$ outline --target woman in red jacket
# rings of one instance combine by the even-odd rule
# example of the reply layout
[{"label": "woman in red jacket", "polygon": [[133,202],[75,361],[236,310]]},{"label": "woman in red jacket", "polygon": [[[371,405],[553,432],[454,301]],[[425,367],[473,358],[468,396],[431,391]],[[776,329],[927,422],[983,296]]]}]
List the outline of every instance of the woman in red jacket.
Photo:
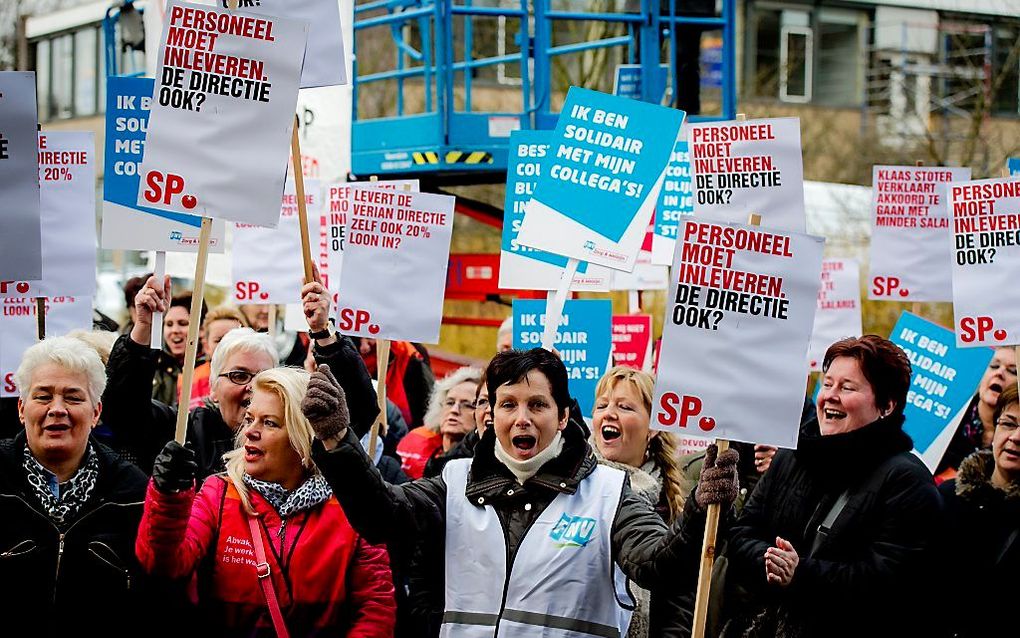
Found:
[{"label": "woman in red jacket", "polygon": [[[356,533],[311,458],[312,428],[299,407],[308,387],[309,373],[297,369],[275,368],[261,372],[252,381],[253,393],[241,427],[236,448],[225,456],[227,474],[210,476],[196,496],[193,479],[197,468],[193,452],[171,440],[157,458],[136,543],[137,556],[147,572],[174,579],[194,577],[201,617],[212,625],[209,635],[225,636],[288,635],[296,636],[339,635],[361,638],[392,636],[396,606],[388,556],[384,547],[369,545]],[[342,419],[348,412],[344,400],[334,407]]]}]

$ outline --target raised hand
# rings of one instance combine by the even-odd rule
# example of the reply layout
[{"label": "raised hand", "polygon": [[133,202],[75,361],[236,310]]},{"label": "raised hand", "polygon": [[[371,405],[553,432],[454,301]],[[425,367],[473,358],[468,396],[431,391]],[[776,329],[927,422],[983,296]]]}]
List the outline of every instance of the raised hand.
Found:
[{"label": "raised hand", "polygon": [[739,456],[736,450],[728,449],[719,455],[717,445],[713,444],[707,448],[705,457],[694,496],[699,507],[705,508],[709,505],[716,504],[723,506],[729,506],[736,498],[738,490],[738,479],[736,469]]},{"label": "raised hand", "polygon": [[334,444],[345,435],[350,422],[350,416],[344,391],[331,372],[328,365],[320,365],[316,372],[312,373],[306,394],[301,404],[302,412],[312,426],[316,437],[326,443]]}]

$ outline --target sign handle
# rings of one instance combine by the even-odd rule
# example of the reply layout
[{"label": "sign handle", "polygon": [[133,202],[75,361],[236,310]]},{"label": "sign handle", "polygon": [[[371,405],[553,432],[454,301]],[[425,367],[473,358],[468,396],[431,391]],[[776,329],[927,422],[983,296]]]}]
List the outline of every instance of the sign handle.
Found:
[{"label": "sign handle", "polygon": [[271,337],[275,340],[277,333],[277,308],[276,304],[269,304],[267,311],[268,315],[267,324],[267,331],[270,337]]},{"label": "sign handle", "polygon": [[[716,547],[719,521],[721,514],[721,507],[717,504],[710,504],[707,509],[706,521],[695,605],[692,638],[705,638],[705,634],[713,567],[716,555]],[[730,448],[730,441],[723,439],[717,439],[716,444],[720,455]],[[748,225],[755,226],[761,226],[761,214],[751,213],[748,219]]]},{"label": "sign handle", "polygon": [[370,430],[368,455],[374,460],[380,429],[384,435],[388,431],[387,408],[387,392],[386,380],[390,350],[390,341],[386,339],[376,340],[377,396],[380,413],[373,423]]},{"label": "sign handle", "polygon": [[192,382],[197,354],[199,326],[203,299],[204,282],[207,264],[212,223],[212,219],[207,216],[202,218],[190,313],[191,320],[189,325],[182,379],[181,393],[177,411],[175,439],[181,445],[185,444],[187,423],[192,392]]},{"label": "sign handle", "polygon": [[36,307],[37,333],[37,338],[40,342],[45,339],[46,311],[46,297],[35,297]]},{"label": "sign handle", "polygon": [[556,290],[548,292],[545,316],[545,323],[542,340],[542,348],[552,352],[558,326],[568,294],[579,264],[579,260],[575,258],[569,258],[562,274]]},{"label": "sign handle", "polygon": [[639,314],[641,310],[641,299],[639,290],[628,290],[628,310],[629,314]]},{"label": "sign handle", "polygon": [[298,212],[305,283],[314,281],[313,266],[311,255],[308,221],[303,174],[301,164],[301,156],[298,131],[299,121],[298,116],[295,114],[291,143],[292,169],[298,203]]},{"label": "sign handle", "polygon": [[[162,340],[163,326],[163,313],[157,311],[153,313],[152,322],[152,328],[150,338],[150,348],[156,350],[161,350],[163,346]],[[166,272],[166,251],[155,251],[154,270],[154,277],[158,283],[158,287],[162,289]]]}]

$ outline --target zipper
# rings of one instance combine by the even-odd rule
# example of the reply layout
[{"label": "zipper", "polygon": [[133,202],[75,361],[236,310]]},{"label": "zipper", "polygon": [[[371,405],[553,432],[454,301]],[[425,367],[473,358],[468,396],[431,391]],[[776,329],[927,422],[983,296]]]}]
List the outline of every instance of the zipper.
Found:
[{"label": "zipper", "polygon": [[[496,624],[493,638],[498,638],[501,620],[504,612],[508,593],[509,582],[512,576],[513,566],[512,562],[516,556],[516,551],[512,557],[508,543],[505,547],[506,553],[506,560],[507,566],[499,612],[496,619]],[[520,538],[518,545],[518,550],[532,527],[539,518],[541,513],[538,513],[527,526]],[[504,540],[506,536],[506,532],[504,529]],[[499,520],[498,512],[497,515],[497,520]]]},{"label": "zipper", "polygon": [[56,567],[54,581],[54,585],[52,601],[54,608],[56,607],[56,599],[57,595],[60,569],[64,548],[66,532],[59,534],[59,543],[56,563]]}]

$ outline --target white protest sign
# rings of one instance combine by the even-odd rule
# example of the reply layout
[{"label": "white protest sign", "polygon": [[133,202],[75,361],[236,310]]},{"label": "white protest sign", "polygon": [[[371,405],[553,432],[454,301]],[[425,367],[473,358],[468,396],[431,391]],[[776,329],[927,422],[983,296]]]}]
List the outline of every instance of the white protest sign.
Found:
[{"label": "white protest sign", "polygon": [[859,263],[852,259],[827,259],[822,261],[821,284],[817,298],[817,307],[814,319],[814,325],[808,350],[808,361],[809,371],[820,371],[824,354],[831,344],[845,337],[859,337],[862,333]]},{"label": "white protest sign", "polygon": [[[338,0],[240,0],[237,5],[238,10],[270,16],[286,16],[290,18],[307,22],[309,26],[300,86],[305,88],[347,84],[347,77]],[[227,8],[228,4],[227,0],[220,0],[221,8]]]},{"label": "white protest sign", "polygon": [[4,225],[0,236],[0,281],[39,279],[42,275],[39,175],[37,157],[37,128],[38,124],[34,72],[0,72],[0,219]]},{"label": "white protest sign", "polygon": [[415,192],[419,191],[419,182],[416,178],[408,180],[391,180],[359,183],[337,182],[326,184],[324,188],[324,203],[321,214],[321,222],[326,247],[328,268],[324,271],[320,268],[325,287],[335,295],[339,290],[339,283],[342,270],[346,231],[347,217],[352,205],[352,189],[366,187]]},{"label": "white protest sign", "polygon": [[1016,285],[1020,277],[1020,179],[1010,178],[963,182],[949,185],[953,240],[952,282],[955,329],[957,345],[961,347],[990,345],[995,346],[1020,344],[1020,288]]},{"label": "white protest sign", "polygon": [[751,212],[763,215],[762,226],[800,232],[805,230],[805,214],[800,126],[798,117],[692,124],[688,128],[689,155],[694,186],[694,215],[700,219],[743,224]]},{"label": "white protest sign", "polygon": [[[0,397],[17,397],[19,392],[14,380],[14,376],[25,350],[37,341],[36,299],[27,297],[7,297],[0,300],[3,311],[0,322]],[[46,300],[46,336],[61,336],[75,329],[92,330],[92,299],[88,297],[55,297]]]},{"label": "white protest sign", "polygon": [[529,202],[517,239],[520,244],[586,262],[629,272],[633,269],[648,223],[652,217],[665,172],[685,115],[682,111],[575,87],[570,88],[536,181],[533,199]]},{"label": "white protest sign", "polygon": [[668,267],[664,265],[658,265],[654,263],[653,238],[653,232],[655,221],[654,215],[639,252],[632,272],[616,270],[608,271],[611,273],[610,290],[631,290],[635,291],[648,290],[667,290],[669,281]]},{"label": "white protest sign", "polygon": [[891,166],[874,166],[872,185],[872,227],[869,266],[869,299],[921,302],[951,301],[952,295],[949,218],[944,187],[948,183],[970,180],[970,168]]},{"label": "white protest sign", "polygon": [[[304,276],[297,197],[293,181],[288,181],[283,196],[280,211],[280,224],[275,228],[267,228],[245,224],[235,224],[233,228],[232,261],[233,301],[240,304],[290,304],[300,302]],[[320,220],[321,196],[319,184],[316,180],[305,180],[305,199],[308,221],[309,241],[313,248],[312,259],[322,271],[327,265],[321,251],[314,250],[322,244]]]},{"label": "white protest sign", "polygon": [[[693,220],[680,225],[659,356],[652,427],[681,435],[691,434],[791,448],[796,446],[804,399],[804,362],[816,309],[824,239],[790,232]],[[742,380],[753,379],[753,384],[735,381],[734,370]]]},{"label": "white protest sign", "polygon": [[284,188],[301,66],[308,24],[294,20],[228,11],[171,0],[168,4],[146,140],[137,205],[158,209],[274,227],[279,219],[278,199]]},{"label": "white protest sign", "polygon": [[95,171],[94,135],[90,132],[44,132],[38,134],[38,147],[40,190],[40,218],[42,229],[42,278],[0,287],[0,296],[51,297],[68,295],[92,297],[96,290]]},{"label": "white protest sign", "polygon": [[344,334],[373,338],[436,343],[439,338],[452,232],[455,198],[451,196],[393,191],[376,188],[353,188],[352,205],[347,221],[343,269],[340,275],[337,328]]}]

